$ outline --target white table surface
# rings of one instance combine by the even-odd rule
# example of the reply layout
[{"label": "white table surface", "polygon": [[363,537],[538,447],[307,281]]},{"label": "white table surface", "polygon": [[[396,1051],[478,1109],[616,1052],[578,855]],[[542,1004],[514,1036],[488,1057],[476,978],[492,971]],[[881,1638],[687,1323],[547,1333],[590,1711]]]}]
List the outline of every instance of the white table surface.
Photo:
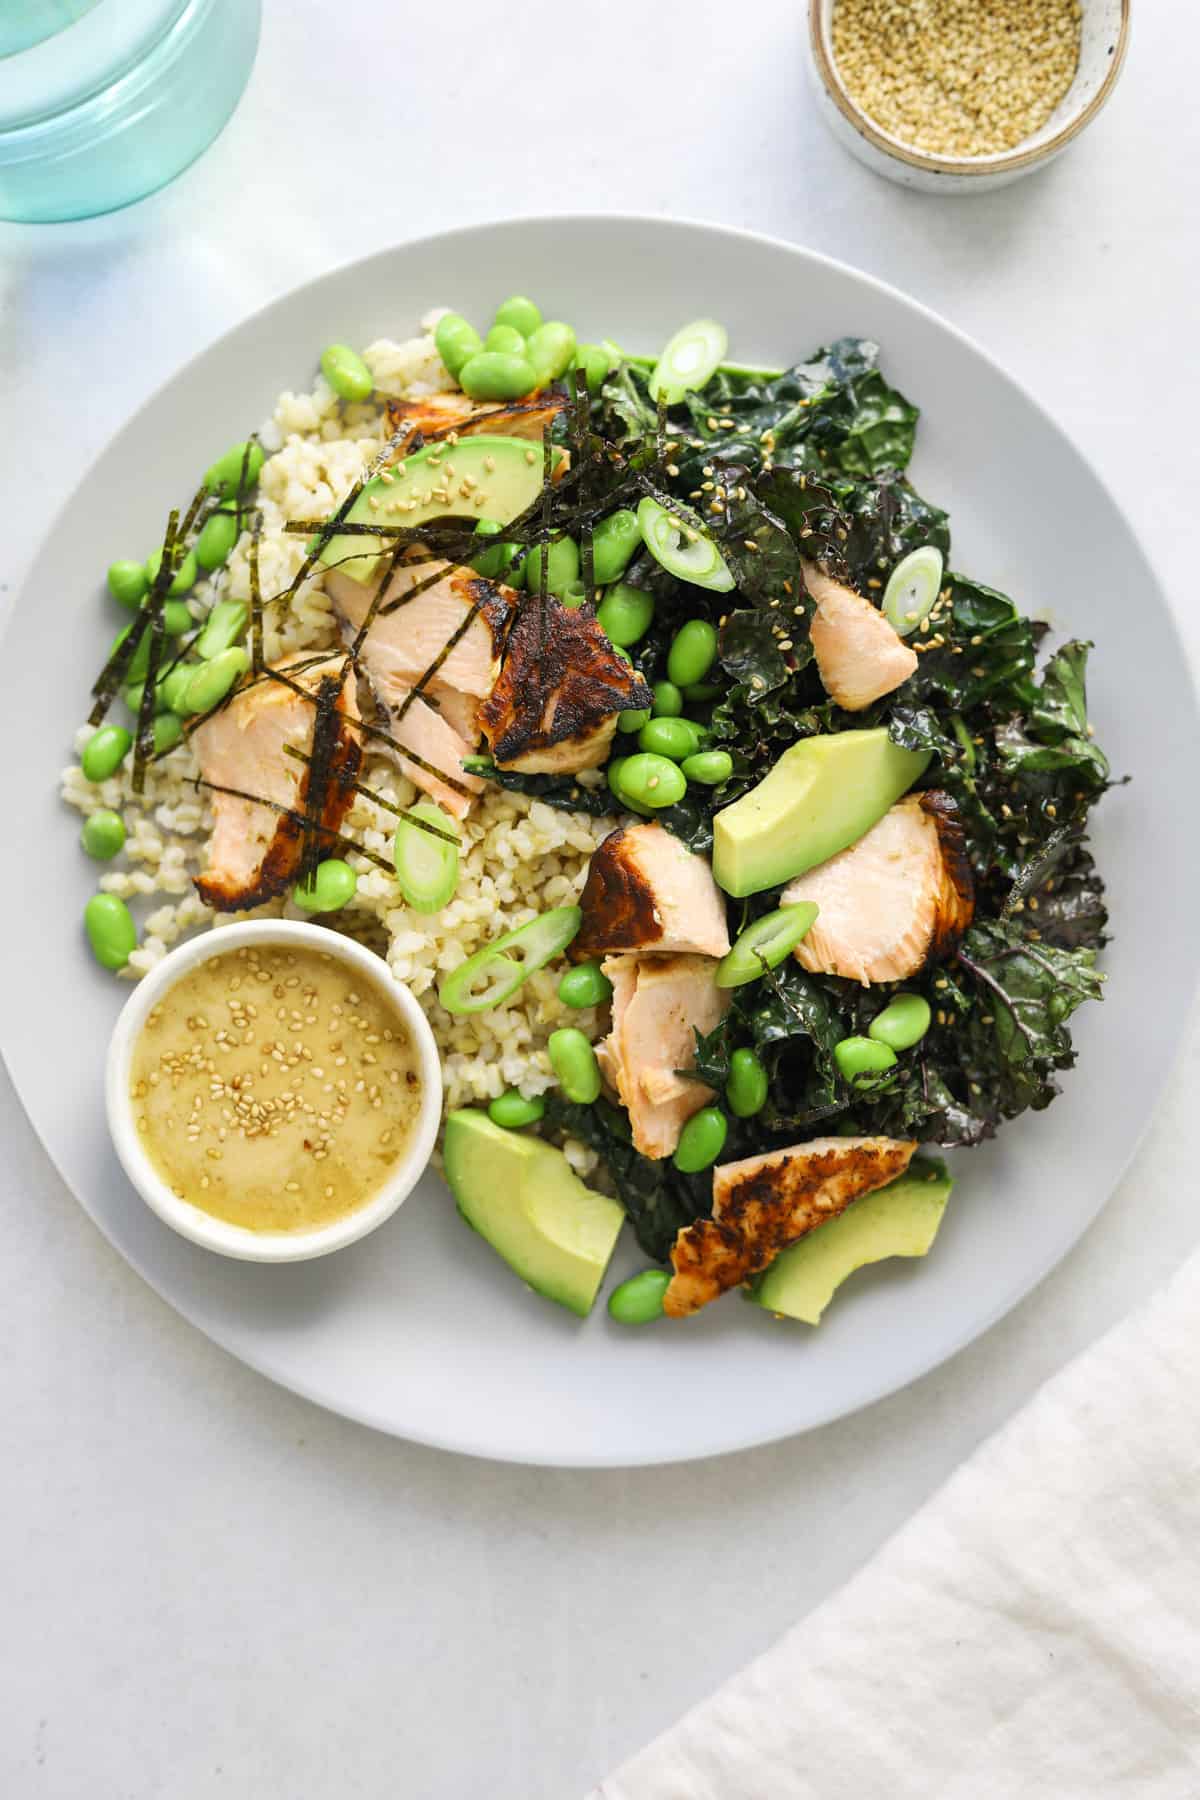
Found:
[{"label": "white table surface", "polygon": [[[0,1791],[10,1800],[350,1799],[568,1800],[833,1590],[1043,1378],[1158,1284],[1196,1242],[1192,1099],[1200,1045],[1193,1041],[1137,1163],[1080,1249],[1023,1306],[951,1365],[857,1418],[755,1454],[667,1470],[582,1475],[479,1464],[374,1436],[272,1388],[184,1325],[109,1249],[55,1176],[7,1086],[0,1099],[4,1249],[0,1265]],[[730,14],[680,1],[403,7],[390,0],[268,0],[260,57],[242,108],[209,154],[167,191],[115,216],[75,225],[0,229],[0,389],[6,590],[18,583],[54,508],[127,413],[186,357],[256,307],[333,264],[437,227],[521,212],[626,209],[709,217],[797,239],[894,281],[972,333],[1035,391],[1101,468],[1150,544],[1195,651],[1195,437],[1200,395],[1194,324],[1200,265],[1190,182],[1200,143],[1191,75],[1200,27],[1175,7],[1142,7],[1123,82],[1103,119],[1051,170],[974,202],[912,196],[865,172],[826,137],[805,97],[799,0],[751,0]]]}]

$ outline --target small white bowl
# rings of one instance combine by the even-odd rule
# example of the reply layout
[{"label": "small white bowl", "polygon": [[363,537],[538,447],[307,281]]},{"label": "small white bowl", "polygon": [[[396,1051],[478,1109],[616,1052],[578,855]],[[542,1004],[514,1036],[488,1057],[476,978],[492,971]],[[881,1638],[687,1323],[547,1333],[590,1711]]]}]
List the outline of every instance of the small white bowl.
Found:
[{"label": "small white bowl", "polygon": [[977,193],[1004,186],[1055,158],[1100,111],[1114,88],[1125,55],[1129,26],[1129,0],[1083,0],[1080,57],[1074,80],[1058,106],[1040,130],[1010,150],[976,157],[959,158],[922,152],[883,130],[853,100],[840,79],[832,44],[832,18],[836,0],[809,0],[808,52],[813,86],[822,115],[835,136],[866,166],[900,184],[923,192]]},{"label": "small white bowl", "polygon": [[[106,1104],[109,1128],[119,1159],[134,1186],[154,1212],[178,1233],[204,1247],[238,1259],[262,1262],[292,1262],[326,1255],[364,1237],[391,1216],[407,1196],[430,1160],[440,1120],[442,1097],[441,1064],[433,1034],[424,1013],[408,989],[395,982],[383,960],[353,940],[330,929],[298,921],[256,920],[220,927],[188,941],[171,951],[134,989],[117,1020],[109,1046],[106,1070]],[[418,1058],[421,1082],[420,1108],[406,1150],[381,1188],[360,1207],[322,1227],[297,1232],[256,1232],[224,1221],[180,1199],[157,1173],[147,1155],[134,1122],[130,1077],[134,1046],[150,1010],[184,974],[204,960],[252,944],[313,948],[333,957],[372,983],[391,1005],[411,1036]]]}]

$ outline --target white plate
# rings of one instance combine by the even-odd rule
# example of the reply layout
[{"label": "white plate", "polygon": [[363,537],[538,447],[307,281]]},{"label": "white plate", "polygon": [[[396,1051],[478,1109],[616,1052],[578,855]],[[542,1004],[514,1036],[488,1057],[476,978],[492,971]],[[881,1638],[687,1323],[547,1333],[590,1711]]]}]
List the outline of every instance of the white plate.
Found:
[{"label": "white plate", "polygon": [[[940,1363],[995,1321],[1054,1266],[1096,1215],[1135,1148],[1175,1052],[1197,971],[1198,941],[1180,897],[1199,891],[1193,790],[1200,732],[1184,655],[1153,572],[1111,496],[1037,403],[945,323],[891,289],[809,252],[732,231],[660,220],[564,218],[474,228],[388,251],[300,288],[206,349],[131,419],[66,506],[14,608],[3,666],[0,750],[7,773],[5,843],[36,846],[36,892],[11,873],[0,887],[0,927],[9,950],[2,1030],[4,1054],[35,1127],[82,1205],[131,1264],[184,1315],[245,1362],[323,1405],[392,1433],[478,1455],[544,1464],[613,1465],[662,1462],[730,1451],[811,1428],[882,1396]],[[1101,741],[1135,785],[1112,792],[1097,813],[1096,849],[1110,886],[1114,935],[1106,1003],[1078,1015],[1079,1064],[1049,1112],[1024,1117],[985,1150],[958,1158],[959,1188],[930,1259],[861,1274],[814,1332],[773,1322],[732,1298],[682,1326],[622,1331],[601,1310],[584,1325],[527,1292],[457,1219],[441,1181],[428,1176],[397,1216],[366,1242],[315,1263],[277,1267],[231,1264],[179,1239],[148,1210],[126,1182],[105,1135],[103,1049],[125,989],[91,964],[79,920],[95,875],[54,792],[102,652],[119,619],[100,591],[105,565],[147,546],[171,505],[185,503],[209,458],[268,414],[280,388],[305,386],[324,343],[407,335],[428,305],[449,304],[480,320],[510,291],[528,291],[590,339],[606,335],[651,352],[680,321],[701,312],[724,319],[738,360],[779,365],[845,333],[878,338],[888,375],[924,409],[913,473],[918,488],[952,509],[956,564],[1097,644],[1091,702]],[[640,1261],[628,1244],[616,1264],[623,1273]]]}]

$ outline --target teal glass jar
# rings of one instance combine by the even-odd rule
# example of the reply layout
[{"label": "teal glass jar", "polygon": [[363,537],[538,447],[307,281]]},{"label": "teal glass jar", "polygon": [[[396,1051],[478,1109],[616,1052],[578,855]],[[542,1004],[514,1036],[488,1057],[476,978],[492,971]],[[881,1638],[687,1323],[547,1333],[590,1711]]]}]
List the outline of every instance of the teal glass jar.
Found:
[{"label": "teal glass jar", "polygon": [[124,205],[169,182],[207,147],[232,113],[250,76],[259,37],[261,0],[25,0],[10,13],[6,0],[0,0],[0,218],[31,222],[82,218]]}]

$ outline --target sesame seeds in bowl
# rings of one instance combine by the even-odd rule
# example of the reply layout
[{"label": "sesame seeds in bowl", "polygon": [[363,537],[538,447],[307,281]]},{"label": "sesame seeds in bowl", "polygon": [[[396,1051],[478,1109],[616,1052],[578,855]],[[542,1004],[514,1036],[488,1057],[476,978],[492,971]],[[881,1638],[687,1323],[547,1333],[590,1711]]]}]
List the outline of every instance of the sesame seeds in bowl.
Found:
[{"label": "sesame seeds in bowl", "polygon": [[1056,156],[1102,108],[1119,74],[1128,30],[1128,0],[810,0],[810,51],[816,91],[827,124],[860,161],[902,184],[928,191],[979,191],[1006,184]]}]

